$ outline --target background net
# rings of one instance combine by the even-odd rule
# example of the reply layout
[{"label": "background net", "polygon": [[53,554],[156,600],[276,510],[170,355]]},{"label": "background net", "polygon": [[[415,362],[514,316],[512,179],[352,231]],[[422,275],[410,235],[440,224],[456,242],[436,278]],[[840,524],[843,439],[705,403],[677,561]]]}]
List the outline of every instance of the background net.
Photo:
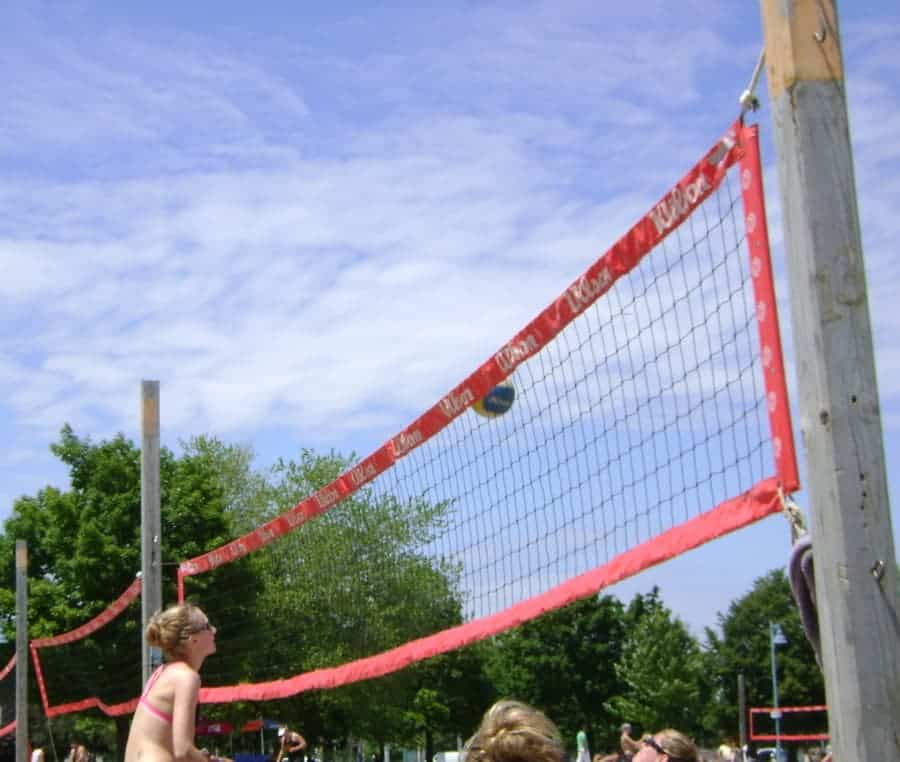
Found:
[{"label": "background net", "polygon": [[109,715],[121,715],[132,711],[141,690],[141,645],[142,641],[140,583],[137,579],[130,587],[103,612],[76,629],[57,636],[32,640],[31,645],[32,659],[45,713],[49,717],[95,708]]},{"label": "background net", "polygon": [[15,645],[10,643],[0,643],[0,738],[12,736],[15,730],[16,689],[15,684],[16,677],[15,658]]},{"label": "background net", "polygon": [[778,738],[783,741],[820,741],[829,739],[827,705],[814,705],[812,706],[796,706],[780,707],[780,727],[777,736],[774,716],[775,709],[757,707],[749,709],[749,738],[753,741],[774,741]]},{"label": "background net", "polygon": [[[274,698],[377,676],[512,627],[779,509],[779,490],[796,488],[754,135],[736,126],[631,230],[500,351],[386,445],[348,470],[337,458],[286,474],[281,506],[296,504],[228,545],[180,565],[185,594],[198,598],[218,627],[219,657],[206,665],[202,701]],[[471,405],[507,376],[516,387],[516,400],[507,414],[489,420],[471,411]],[[227,569],[233,570],[227,587],[211,581]]]}]

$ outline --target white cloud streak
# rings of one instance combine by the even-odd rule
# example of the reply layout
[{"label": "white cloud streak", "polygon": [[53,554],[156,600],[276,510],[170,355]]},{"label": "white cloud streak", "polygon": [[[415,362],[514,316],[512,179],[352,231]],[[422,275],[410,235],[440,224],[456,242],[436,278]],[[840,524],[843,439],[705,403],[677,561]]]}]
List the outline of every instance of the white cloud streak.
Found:
[{"label": "white cloud streak", "polygon": [[[174,438],[205,432],[246,440],[262,427],[286,426],[295,442],[328,448],[338,441],[384,441],[481,362],[555,296],[652,204],[729,122],[758,52],[758,26],[736,32],[718,2],[681,3],[650,2],[597,11],[594,3],[489,4],[460,12],[394,13],[391,9],[309,23],[273,18],[268,29],[228,43],[197,29],[55,22],[35,11],[22,10],[0,36],[4,113],[0,120],[0,410],[15,431],[16,449],[0,452],[0,473],[16,473],[0,496],[0,515],[9,511],[12,495],[38,490],[52,471],[47,454],[23,470],[30,453],[44,453],[65,420],[94,437],[135,429],[139,379],[161,379],[165,428]],[[851,110],[886,427],[892,443],[900,426],[900,318],[890,306],[899,278],[891,247],[900,222],[896,127],[900,122],[896,49],[900,19],[845,26]]]}]

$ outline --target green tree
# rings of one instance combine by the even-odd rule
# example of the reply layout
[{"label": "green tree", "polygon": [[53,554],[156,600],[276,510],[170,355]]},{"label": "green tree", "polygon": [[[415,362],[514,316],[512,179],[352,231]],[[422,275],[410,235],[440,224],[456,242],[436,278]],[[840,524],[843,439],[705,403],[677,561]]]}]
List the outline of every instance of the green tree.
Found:
[{"label": "green tree", "polygon": [[[416,741],[424,738],[427,758],[431,758],[434,752],[443,749],[456,749],[457,738],[466,739],[474,732],[484,712],[494,699],[495,693],[485,668],[486,650],[483,643],[476,643],[471,646],[438,656],[415,665],[413,671],[418,689],[413,704],[413,712],[417,712],[416,731],[425,735],[416,737]],[[424,712],[419,711],[424,701],[426,706],[438,705],[442,708]]]},{"label": "green tree", "polygon": [[[29,552],[29,634],[32,638],[62,633],[82,624],[101,612],[131,584],[140,568],[140,451],[122,435],[97,443],[77,437],[67,424],[51,450],[69,468],[70,490],[46,488],[17,500],[0,536],[0,569],[7,580],[14,578],[15,540],[25,539]],[[165,447],[160,452],[160,477],[164,602],[175,600],[175,562],[219,546],[232,535],[214,459],[196,452],[177,457]],[[89,638],[60,648],[42,649],[41,657],[51,701],[58,703],[97,694],[109,704],[133,698],[141,691],[139,602]],[[249,613],[253,611],[254,585],[248,584],[246,563],[217,570],[206,583],[242,590],[246,597],[235,596]],[[0,589],[0,625],[8,638],[14,637],[15,599],[12,589]],[[127,729],[127,716],[117,722],[120,745]],[[104,735],[96,728],[90,733],[99,739]]]},{"label": "green tree", "polygon": [[702,735],[701,720],[705,703],[702,654],[699,644],[686,627],[661,601],[658,590],[654,589],[649,595],[637,595],[630,605],[626,618],[633,623],[627,635],[621,657],[614,669],[624,685],[623,691],[609,700],[607,707],[621,722],[628,721],[640,732],[654,732],[664,727],[674,727],[693,736]]},{"label": "green tree", "polygon": [[540,708],[556,721],[564,735],[572,743],[581,724],[588,726],[594,748],[611,748],[614,742],[616,718],[604,704],[609,697],[620,693],[622,685],[614,667],[620,657],[626,632],[622,604],[611,596],[591,596],[525,624],[494,639],[490,649],[487,665],[488,673],[500,696],[520,699]]},{"label": "green tree", "polygon": [[[414,498],[402,500],[366,486],[342,502],[247,556],[259,588],[256,593],[254,619],[260,626],[246,626],[239,613],[227,610],[234,589],[208,589],[202,600],[215,600],[223,612],[218,640],[220,654],[241,654],[243,679],[254,682],[284,678],[365,658],[463,621],[455,566],[427,554],[427,547],[446,523],[451,506]],[[414,668],[360,685],[331,691],[299,695],[280,703],[276,709],[284,720],[301,724],[308,735],[334,737],[353,735],[388,741],[409,730],[404,715],[423,686]],[[258,528],[327,485],[349,468],[351,461],[334,453],[324,456],[303,449],[298,460],[279,460],[263,479],[249,478],[239,464],[233,469],[223,469],[228,481],[222,484],[235,526],[243,533]],[[218,444],[202,441],[197,446],[221,461],[227,455]],[[190,579],[188,589],[204,576]],[[212,685],[219,677],[208,672]]]},{"label": "green tree", "polygon": [[432,688],[422,687],[417,691],[409,708],[405,714],[418,743],[425,749],[426,759],[432,759],[435,752],[434,736],[435,728],[446,724],[451,713],[439,693]]},{"label": "green tree", "polygon": [[[722,635],[707,629],[708,668],[714,680],[714,701],[710,706],[710,720],[724,736],[737,736],[739,721],[737,693],[738,674],[745,677],[747,707],[772,706],[772,693],[769,622],[779,623],[788,641],[777,648],[779,698],[781,706],[825,704],[824,682],[812,649],[805,637],[803,627],[784,572],[777,569],[756,580],[750,592],[732,603],[726,614],[718,616]],[[821,730],[821,717],[811,717],[808,721],[817,727],[808,728]]]}]

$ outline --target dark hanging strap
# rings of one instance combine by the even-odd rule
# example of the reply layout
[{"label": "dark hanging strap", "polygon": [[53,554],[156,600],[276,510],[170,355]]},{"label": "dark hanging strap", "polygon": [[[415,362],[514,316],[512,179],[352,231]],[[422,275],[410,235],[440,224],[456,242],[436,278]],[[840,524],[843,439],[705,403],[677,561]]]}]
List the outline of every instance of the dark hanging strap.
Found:
[{"label": "dark hanging strap", "polygon": [[819,629],[819,622],[816,605],[816,597],[812,540],[808,534],[804,534],[795,539],[791,553],[788,569],[789,580],[793,595],[797,605],[806,636],[814,651],[817,662],[821,669],[821,645]]}]

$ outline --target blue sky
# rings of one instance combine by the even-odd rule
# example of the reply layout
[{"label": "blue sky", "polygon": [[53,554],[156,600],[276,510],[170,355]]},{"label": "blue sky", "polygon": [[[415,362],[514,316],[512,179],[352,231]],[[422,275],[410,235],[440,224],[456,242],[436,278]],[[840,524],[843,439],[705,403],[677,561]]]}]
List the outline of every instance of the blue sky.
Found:
[{"label": "blue sky", "polygon": [[[15,498],[66,479],[47,449],[64,422],[97,440],[121,431],[138,441],[140,379],[160,379],[164,445],[202,432],[255,447],[260,466],[305,447],[367,454],[431,404],[555,297],[668,188],[733,119],[763,43],[757,3],[709,1],[409,3],[193,3],[13,2],[5,4],[0,34],[0,347],[0,518],[7,517]],[[900,9],[895,2],[842,3],[841,22],[889,476],[900,467],[900,316],[891,306],[900,278],[893,244],[900,234]],[[668,604],[696,629],[709,624],[761,574],[787,561],[788,526],[777,516],[615,588],[624,597],[658,583]],[[784,262],[765,79],[759,86],[775,261]],[[790,357],[789,313],[783,265],[778,263],[782,321]]]}]

